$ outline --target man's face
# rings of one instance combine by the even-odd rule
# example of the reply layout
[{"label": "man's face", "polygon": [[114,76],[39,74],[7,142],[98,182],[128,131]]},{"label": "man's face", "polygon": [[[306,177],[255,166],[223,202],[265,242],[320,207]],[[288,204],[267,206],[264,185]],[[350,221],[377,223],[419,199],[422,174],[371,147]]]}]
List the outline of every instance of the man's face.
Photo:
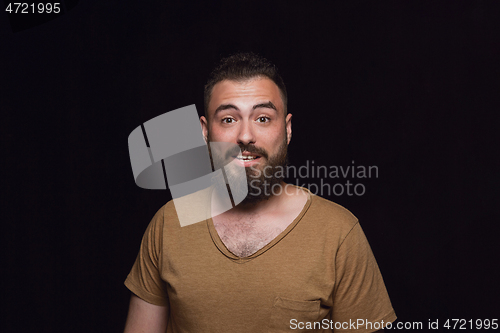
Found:
[{"label": "man's face", "polygon": [[[201,116],[201,122],[204,136],[208,141],[223,142],[229,142],[239,145],[243,155],[238,157],[237,163],[246,168],[249,182],[255,179],[254,183],[262,187],[265,180],[276,183],[280,181],[269,177],[263,178],[264,174],[273,177],[277,166],[283,168],[286,164],[286,157],[287,147],[291,139],[291,113],[285,117],[284,106],[279,89],[273,81],[267,78],[255,78],[242,82],[225,80],[216,84],[213,88],[207,114],[209,120]],[[260,174],[260,180],[254,178]],[[250,195],[252,192],[249,186]]]}]

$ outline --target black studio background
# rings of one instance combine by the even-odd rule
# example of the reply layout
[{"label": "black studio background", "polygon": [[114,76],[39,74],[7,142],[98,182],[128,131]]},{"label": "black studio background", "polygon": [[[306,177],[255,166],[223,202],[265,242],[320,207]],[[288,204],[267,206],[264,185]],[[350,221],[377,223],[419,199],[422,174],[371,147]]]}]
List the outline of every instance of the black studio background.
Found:
[{"label": "black studio background", "polygon": [[277,63],[289,91],[289,110],[293,115],[293,138],[289,148],[291,165],[300,166],[313,159],[316,165],[351,165],[378,166],[378,178],[352,180],[366,185],[364,196],[325,196],[351,210],[360,220],[378,262],[399,321],[422,321],[425,327],[429,320],[499,318],[498,209],[498,121],[500,61],[498,3],[485,1],[463,2],[381,2],[377,1],[328,3],[278,1],[274,2],[188,3],[178,1],[81,1],[76,7],[52,21],[14,33],[3,11],[0,15],[0,92],[2,264],[2,332],[122,332],[130,295],[123,283],[135,259],[143,232],[152,216],[171,197],[168,191],[142,190],[134,184],[127,148],[128,134],[140,124],[160,114],[194,103],[202,113],[202,86],[218,57],[238,51],[255,51]]}]

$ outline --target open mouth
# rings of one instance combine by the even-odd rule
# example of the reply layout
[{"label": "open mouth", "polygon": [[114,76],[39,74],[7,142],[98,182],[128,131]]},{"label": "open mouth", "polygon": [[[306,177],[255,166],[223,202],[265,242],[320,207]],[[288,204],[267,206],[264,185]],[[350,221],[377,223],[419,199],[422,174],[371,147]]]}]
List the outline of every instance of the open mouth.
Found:
[{"label": "open mouth", "polygon": [[258,155],[250,154],[246,153],[246,154],[244,153],[236,156],[234,157],[241,161],[252,161],[257,159],[261,157]]}]

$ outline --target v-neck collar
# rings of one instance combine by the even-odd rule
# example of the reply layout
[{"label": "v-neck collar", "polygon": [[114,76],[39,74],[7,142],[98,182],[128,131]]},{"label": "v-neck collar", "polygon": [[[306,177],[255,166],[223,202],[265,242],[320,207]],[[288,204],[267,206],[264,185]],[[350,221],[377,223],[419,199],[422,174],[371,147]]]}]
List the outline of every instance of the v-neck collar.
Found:
[{"label": "v-neck collar", "polygon": [[212,218],[207,219],[207,226],[211,237],[214,243],[220,252],[228,258],[237,263],[244,263],[249,261],[261,255],[273,247],[284,238],[287,234],[291,232],[305,214],[311,205],[312,199],[313,194],[306,188],[290,184],[291,185],[303,190],[307,192],[308,196],[307,200],[302,209],[293,222],[289,224],[287,228],[284,230],[270,242],[253,254],[247,257],[238,257],[228,249],[222,241],[214,225]]}]

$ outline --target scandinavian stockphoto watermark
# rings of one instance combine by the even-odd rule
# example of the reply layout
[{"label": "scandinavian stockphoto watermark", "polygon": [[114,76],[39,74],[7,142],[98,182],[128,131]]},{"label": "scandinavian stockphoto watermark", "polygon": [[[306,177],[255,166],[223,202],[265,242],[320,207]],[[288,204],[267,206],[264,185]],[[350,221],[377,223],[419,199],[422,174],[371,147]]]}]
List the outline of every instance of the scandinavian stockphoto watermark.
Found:
[{"label": "scandinavian stockphoto watermark", "polygon": [[265,195],[278,195],[285,191],[279,183],[274,184],[269,188],[262,188],[258,187],[259,180],[263,177],[267,179],[273,178],[286,178],[294,185],[306,188],[316,195],[323,196],[363,196],[366,192],[366,184],[364,183],[367,179],[378,178],[379,174],[378,166],[372,165],[368,166],[356,164],[354,160],[348,165],[331,165],[329,166],[316,164],[314,160],[310,161],[308,159],[304,165],[298,166],[287,166],[285,167],[277,166],[273,168],[268,165],[261,170],[252,166],[250,167],[253,171],[249,176],[249,186],[256,191],[250,192],[260,196],[261,191],[270,191]]}]

